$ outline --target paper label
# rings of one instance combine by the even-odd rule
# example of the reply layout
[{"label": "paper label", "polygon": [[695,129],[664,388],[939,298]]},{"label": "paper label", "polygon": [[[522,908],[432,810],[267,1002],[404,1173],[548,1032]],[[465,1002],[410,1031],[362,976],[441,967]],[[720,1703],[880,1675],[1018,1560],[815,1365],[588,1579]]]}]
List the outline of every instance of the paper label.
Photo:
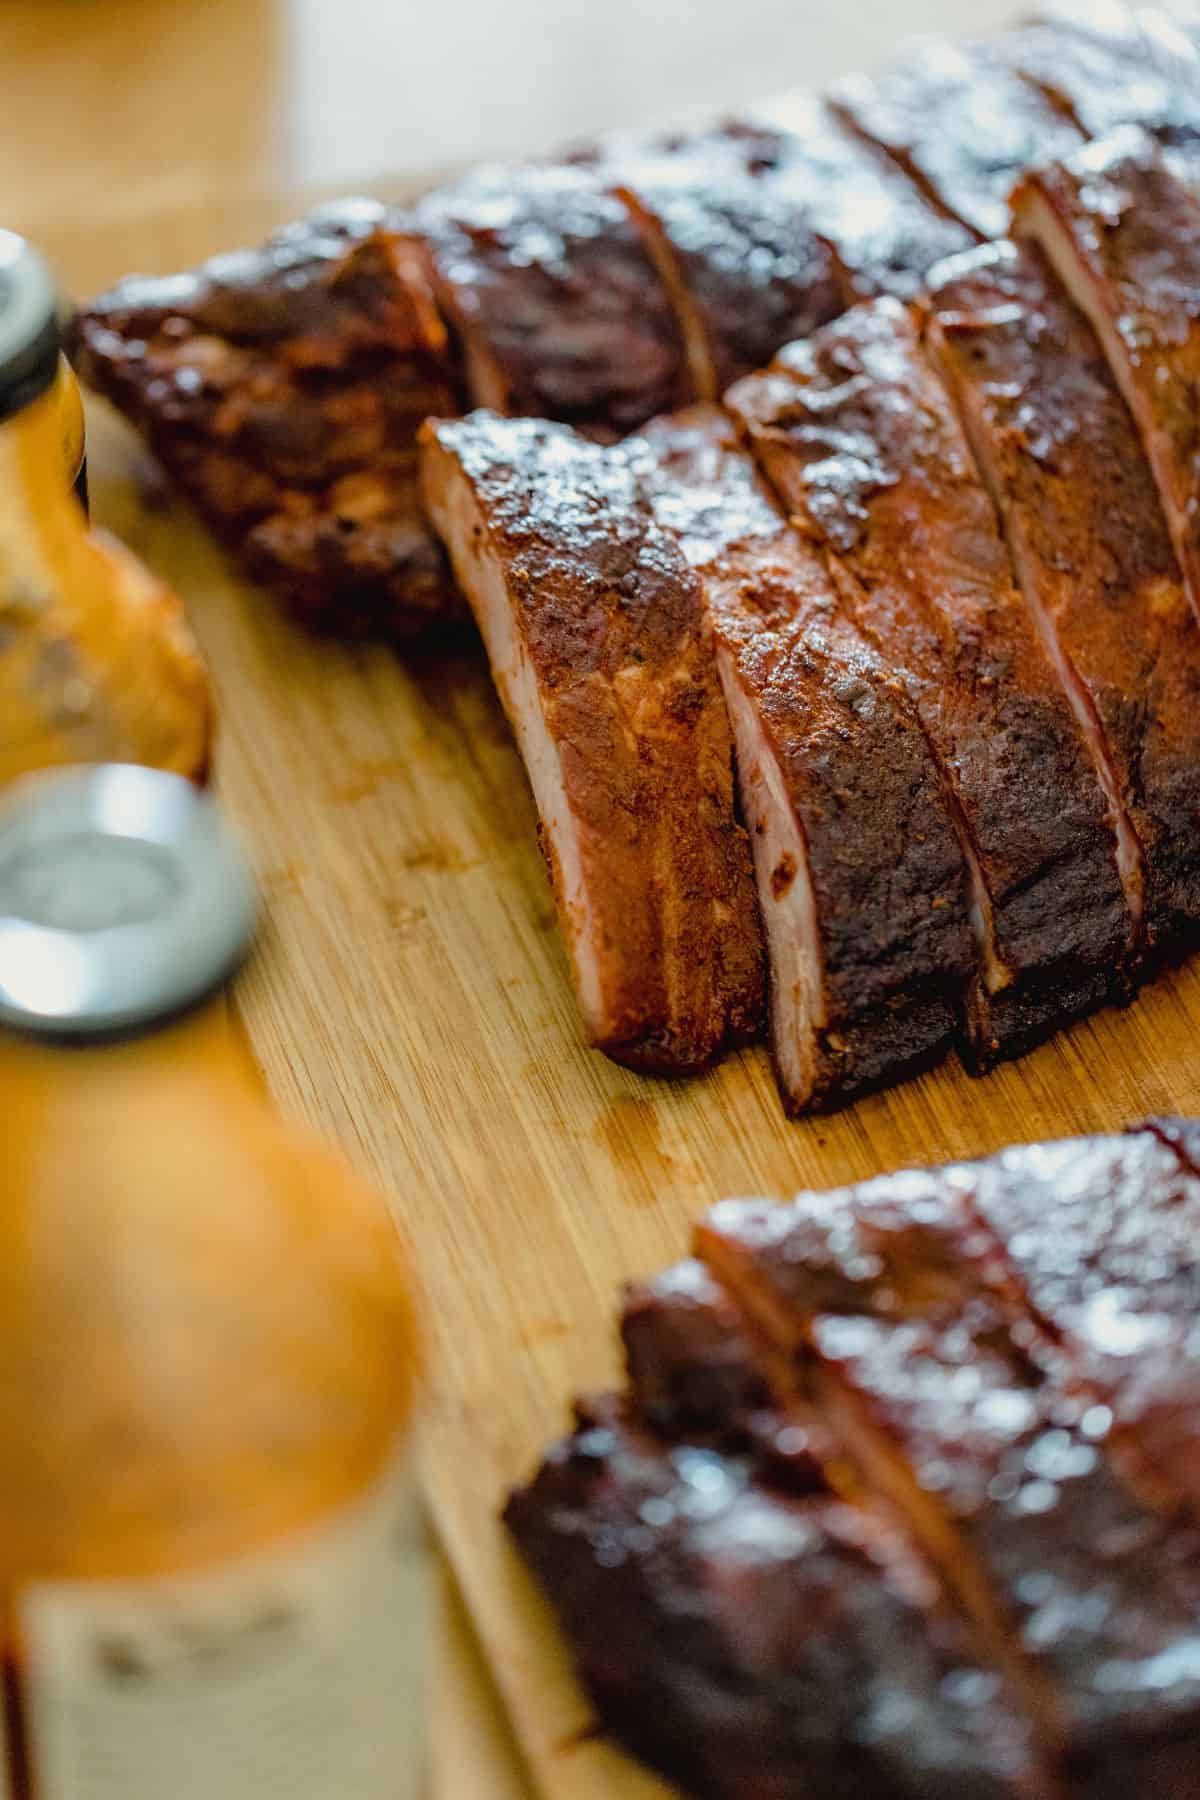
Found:
[{"label": "paper label", "polygon": [[35,1586],[22,1595],[19,1615],[24,1664],[21,1699],[40,1800],[417,1800],[424,1768],[424,1675],[429,1624],[428,1559],[414,1488],[407,1470],[395,1470],[362,1502],[281,1550],[210,1577],[131,1583],[64,1583]]}]

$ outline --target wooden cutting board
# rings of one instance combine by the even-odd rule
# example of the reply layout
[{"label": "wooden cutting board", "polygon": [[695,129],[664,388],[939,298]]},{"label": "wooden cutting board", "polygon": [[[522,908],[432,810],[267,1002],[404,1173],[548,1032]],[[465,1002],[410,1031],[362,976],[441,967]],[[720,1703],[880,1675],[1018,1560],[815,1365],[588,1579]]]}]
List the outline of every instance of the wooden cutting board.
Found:
[{"label": "wooden cutting board", "polygon": [[[684,1254],[691,1220],[717,1198],[835,1184],[909,1164],[987,1153],[1009,1141],[1104,1130],[1165,1110],[1200,1112],[1200,963],[1160,980],[1129,1013],[1107,1013],[979,1083],[952,1065],[832,1119],[786,1124],[763,1050],[738,1055],[705,1080],[673,1084],[635,1078],[582,1046],[526,783],[480,652],[472,644],[402,660],[385,650],[350,651],[305,640],[232,576],[213,543],[163,488],[134,439],[98,404],[91,412],[94,508],[184,594],[215,674],[221,711],[220,790],[258,858],[269,922],[239,995],[256,1050],[282,1103],[331,1133],[386,1186],[419,1264],[426,1299],[431,1371],[422,1445],[432,1509],[540,1791],[554,1800],[645,1800],[666,1790],[595,1738],[548,1617],[508,1548],[496,1516],[504,1496],[565,1424],[569,1395],[615,1381],[614,1321],[621,1283]],[[256,234],[297,205],[294,197],[98,228],[59,246],[60,264],[81,293],[133,267],[168,268]]]}]

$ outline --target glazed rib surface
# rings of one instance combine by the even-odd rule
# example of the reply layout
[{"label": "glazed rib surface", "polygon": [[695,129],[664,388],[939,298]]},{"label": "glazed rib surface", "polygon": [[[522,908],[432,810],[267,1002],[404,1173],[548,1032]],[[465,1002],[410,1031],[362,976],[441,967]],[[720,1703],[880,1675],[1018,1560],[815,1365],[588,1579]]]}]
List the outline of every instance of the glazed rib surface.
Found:
[{"label": "glazed rib surface", "polygon": [[740,136],[758,179],[803,202],[814,227],[833,244],[856,299],[886,294],[911,299],[934,263],[971,245],[975,234],[940,211],[884,152],[862,140],[810,95],[800,94],[759,109],[728,129]]},{"label": "glazed rib surface", "polygon": [[614,190],[638,222],[652,258],[674,299],[689,352],[694,390],[700,399],[715,400],[730,382],[767,361],[782,344],[805,335],[843,310],[849,296],[834,247],[813,228],[810,205],[802,189],[761,180],[741,163],[730,139],[718,144],[707,138],[691,153],[685,150],[620,166]]},{"label": "glazed rib surface", "polygon": [[712,1434],[742,1448],[753,1430],[753,1421],[772,1406],[768,1384],[757,1364],[741,1314],[701,1262],[691,1258],[626,1290],[621,1315],[621,1333],[630,1388],[638,1415],[654,1431],[668,1438]]},{"label": "glazed rib surface", "polygon": [[372,201],[351,202],[322,210],[276,235],[259,251],[221,256],[187,276],[129,279],[95,301],[74,321],[72,349],[84,377],[144,429],[158,457],[254,578],[265,581],[305,623],[343,635],[403,636],[467,614],[419,501],[415,433],[425,415],[458,411],[442,325],[425,282],[423,251],[403,220]]},{"label": "glazed rib surface", "polygon": [[1195,64],[1183,35],[1166,14],[1150,8],[1124,6],[1116,0],[1079,0],[1078,4],[1047,8],[1039,19],[1001,39],[1003,58],[1071,115],[1089,137],[1101,137],[1122,126],[1139,125],[1167,144],[1191,144],[1200,132],[1200,64]]},{"label": "glazed rib surface", "polygon": [[[716,1207],[695,1230],[696,1258],[628,1291],[622,1323],[630,1382],[627,1396],[583,1406],[573,1433],[508,1505],[507,1522],[559,1614],[603,1723],[695,1795],[781,1800],[854,1791],[873,1796],[1021,1795],[1026,1800],[1190,1800],[1200,1767],[1200,1520],[1192,1467],[1200,1434],[1200,1394],[1191,1376],[1200,1236],[1200,1125],[1162,1118],[1124,1135],[1015,1147],[978,1162],[896,1174],[786,1203],[731,1201]],[[1173,1463],[1149,1463],[1145,1451],[1167,1447]]]},{"label": "glazed rib surface", "polygon": [[463,344],[467,378],[475,404],[502,412],[555,418],[604,434],[619,434],[692,397],[680,331],[669,299],[625,208],[590,168],[511,165],[486,169],[422,202],[417,217],[433,258],[440,296]]},{"label": "glazed rib surface", "polygon": [[874,1513],[844,1508],[827,1496],[796,1498],[764,1481],[753,1462],[689,1443],[661,1442],[609,1402],[583,1408],[575,1434],[554,1451],[533,1484],[510,1500],[506,1522],[555,1604],[577,1650],[581,1675],[605,1718],[632,1747],[704,1800],[852,1800],[867,1793],[881,1800],[1043,1800],[1026,1733],[993,1672],[979,1666],[923,1561]]},{"label": "glazed rib surface", "polygon": [[1114,1417],[1124,1449],[1157,1492],[1200,1517],[1200,1449],[1195,1438],[1200,1387],[1194,1324],[1200,1297],[1200,1183],[1163,1124],[1161,1137],[1148,1130],[1122,1137],[1013,1149],[987,1161],[955,1168],[948,1176],[974,1218],[985,1226],[1014,1285],[1016,1308],[1037,1320],[1060,1356],[1070,1385]]},{"label": "glazed rib surface", "polygon": [[1150,1769],[1193,1769],[1200,1724],[1200,1571],[1192,1529],[1155,1509],[1132,1482],[1110,1440],[1111,1414],[1078,1398],[1035,1355],[1037,1345],[996,1290],[954,1170],[884,1178],[838,1194],[803,1196],[789,1209],[739,1202],[717,1208],[699,1231],[700,1252],[757,1326],[779,1346],[815,1366],[820,1400],[835,1431],[857,1459],[869,1487],[885,1494],[944,1576],[1029,1705],[1042,1741],[1085,1793],[1117,1793],[1116,1776],[1135,1783]]},{"label": "glazed rib surface", "polygon": [[1009,67],[986,39],[961,46],[935,40],[922,40],[874,76],[847,77],[830,92],[837,114],[868,140],[886,150],[938,206],[982,238],[1000,237],[1007,230],[1007,195],[1014,180],[1027,168],[1078,147],[1082,133],[1059,109]]}]

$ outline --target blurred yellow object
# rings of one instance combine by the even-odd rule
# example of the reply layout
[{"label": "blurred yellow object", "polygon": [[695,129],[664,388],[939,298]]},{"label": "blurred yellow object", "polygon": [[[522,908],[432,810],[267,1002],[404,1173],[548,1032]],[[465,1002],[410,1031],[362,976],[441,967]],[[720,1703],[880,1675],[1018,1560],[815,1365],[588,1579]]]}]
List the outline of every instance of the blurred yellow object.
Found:
[{"label": "blurred yellow object", "polygon": [[212,721],[208,681],[177,598],[131,553],[107,535],[91,530],[71,485],[84,468],[82,408],[74,378],[59,357],[53,290],[39,260],[21,240],[0,232],[0,784],[39,767],[79,762],[122,761],[148,764],[201,780],[208,769]]},{"label": "blurred yellow object", "polygon": [[59,409],[62,456],[64,472],[85,510],[88,506],[86,443],[86,420],[79,382],[65,355],[60,353],[58,374],[54,389]]},{"label": "blurred yellow object", "polygon": [[253,917],[252,888],[208,797],[161,773],[123,766],[39,776],[0,799],[0,1603],[0,1695],[7,1667],[8,1754],[0,1731],[0,1793],[51,1800],[258,1800],[296,1794],[340,1800],[415,1800],[420,1762],[425,1569],[408,1442],[417,1357],[414,1315],[399,1237],[381,1199],[322,1147],[284,1125],[271,1104],[219,986],[243,950]]},{"label": "blurred yellow object", "polygon": [[400,1442],[414,1382],[413,1324],[395,1232],[380,1201],[324,1149],[283,1128],[221,999],[180,1023],[122,1044],[66,1049],[0,1033],[0,1091],[6,1149],[0,1179],[0,1364],[0,1591],[37,1579],[176,1575],[244,1556],[345,1506],[379,1474]]}]

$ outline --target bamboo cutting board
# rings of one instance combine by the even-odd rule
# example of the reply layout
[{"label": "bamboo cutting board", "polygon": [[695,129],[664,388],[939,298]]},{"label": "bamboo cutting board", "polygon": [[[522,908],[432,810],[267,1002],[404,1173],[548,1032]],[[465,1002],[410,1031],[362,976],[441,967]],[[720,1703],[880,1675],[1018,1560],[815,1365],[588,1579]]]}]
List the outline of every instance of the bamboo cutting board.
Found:
[{"label": "bamboo cutting board", "polygon": [[[663,1266],[686,1252],[689,1222],[718,1197],[836,1184],[903,1165],[990,1152],[1008,1141],[1103,1130],[1164,1110],[1200,1112],[1200,963],[1161,979],[1128,1014],[1107,1013],[979,1083],[952,1065],[833,1119],[786,1124],[763,1050],[742,1053],[703,1081],[677,1085],[636,1078],[582,1047],[523,772],[477,647],[412,658],[319,645],[290,630],[261,597],[237,584],[209,538],[165,491],[133,438],[98,404],[90,415],[95,514],[136,546],[184,595],[216,676],[221,714],[219,788],[257,857],[270,915],[260,950],[239,991],[256,1051],[281,1102],[331,1133],[386,1186],[415,1253],[425,1290],[430,1346],[424,1460],[432,1509],[541,1794],[556,1800],[648,1800],[666,1790],[595,1738],[548,1618],[508,1548],[495,1516],[505,1494],[565,1424],[568,1396],[615,1380],[614,1318],[621,1281]],[[77,291],[88,291],[133,267],[178,267],[295,211],[258,202],[72,236],[58,260]]]}]

